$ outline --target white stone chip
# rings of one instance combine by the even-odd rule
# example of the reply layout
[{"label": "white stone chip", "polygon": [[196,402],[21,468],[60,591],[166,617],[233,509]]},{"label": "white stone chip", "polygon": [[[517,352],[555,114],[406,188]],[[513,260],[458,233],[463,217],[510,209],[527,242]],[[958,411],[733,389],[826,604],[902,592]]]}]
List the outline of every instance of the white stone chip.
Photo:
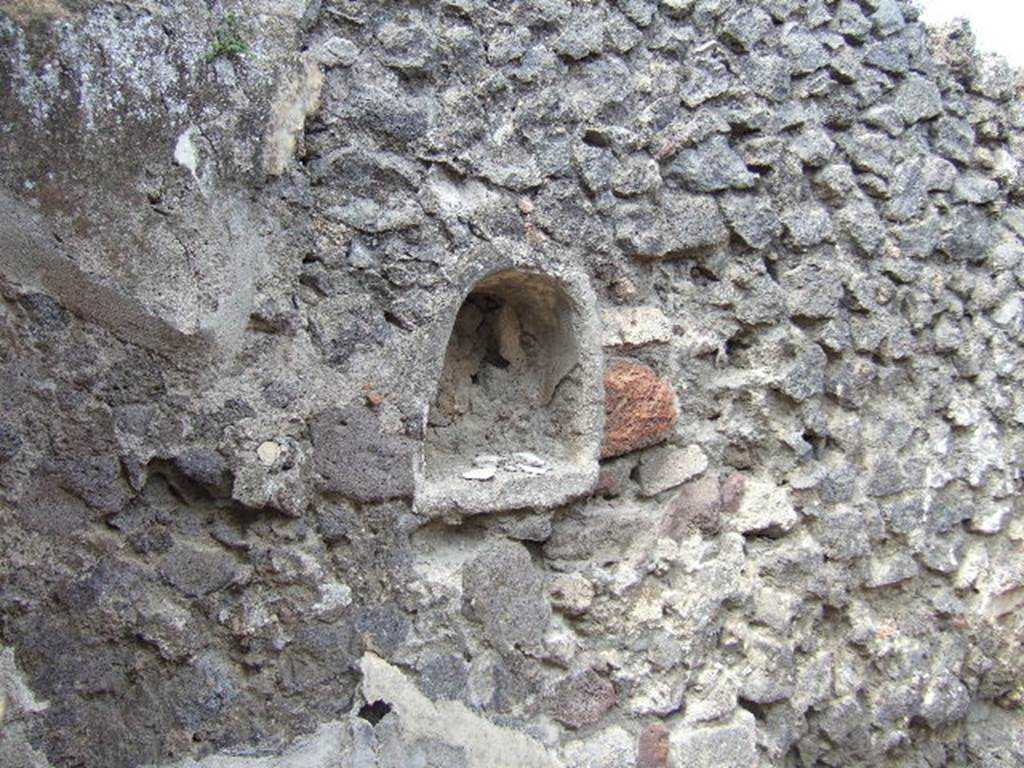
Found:
[{"label": "white stone chip", "polygon": [[260,462],[265,466],[269,467],[275,464],[282,454],[282,449],[281,445],[274,441],[265,441],[257,447],[257,456]]},{"label": "white stone chip", "polygon": [[191,127],[177,137],[173,154],[173,158],[176,163],[190,172],[197,181],[198,157],[197,149],[192,140],[192,134],[195,128]]},{"label": "white stone chip", "polygon": [[537,467],[546,467],[547,463],[544,459],[530,452],[517,452],[512,455],[513,459],[521,464],[524,464]]},{"label": "white stone chip", "polygon": [[467,471],[462,474],[463,479],[475,481],[488,481],[494,478],[497,470],[495,466],[478,467]]},{"label": "white stone chip", "polygon": [[522,464],[518,464],[513,468],[517,471],[534,475],[544,475],[549,471],[549,467],[540,467]]},{"label": "white stone chip", "polygon": [[535,475],[544,475],[550,470],[551,466],[545,459],[531,452],[514,452],[511,458],[513,463],[508,467],[511,471]]}]

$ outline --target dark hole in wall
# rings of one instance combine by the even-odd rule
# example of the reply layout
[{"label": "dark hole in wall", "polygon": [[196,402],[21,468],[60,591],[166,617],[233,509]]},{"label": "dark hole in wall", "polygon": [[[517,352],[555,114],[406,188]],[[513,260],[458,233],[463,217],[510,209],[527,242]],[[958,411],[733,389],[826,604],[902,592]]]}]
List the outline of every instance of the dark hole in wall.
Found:
[{"label": "dark hole in wall", "polygon": [[720,281],[718,277],[714,272],[699,264],[694,264],[690,270],[690,277],[692,282],[696,285],[703,287]]},{"label": "dark hole in wall", "polygon": [[761,704],[740,696],[737,701],[738,705],[744,709],[752,713],[757,720],[764,721],[767,716],[766,708]]},{"label": "dark hole in wall", "polygon": [[392,711],[391,705],[382,700],[378,700],[371,703],[364,704],[358,712],[358,716],[375,726],[388,714]]}]

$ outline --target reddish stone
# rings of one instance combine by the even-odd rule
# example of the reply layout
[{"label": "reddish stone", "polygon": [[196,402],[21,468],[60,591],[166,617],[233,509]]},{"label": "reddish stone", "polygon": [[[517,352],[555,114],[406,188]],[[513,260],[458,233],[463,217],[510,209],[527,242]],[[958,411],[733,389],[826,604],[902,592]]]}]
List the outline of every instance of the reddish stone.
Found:
[{"label": "reddish stone", "polygon": [[734,473],[727,478],[722,484],[721,489],[722,507],[724,512],[731,514],[738,512],[741,503],[746,490],[746,477],[742,474],[738,473]]},{"label": "reddish stone", "polygon": [[642,731],[638,741],[637,768],[668,768],[669,752],[669,733],[665,726],[660,723],[653,723]]},{"label": "reddish stone", "polygon": [[678,404],[674,389],[668,381],[659,378],[653,370],[641,364],[628,362],[619,362],[605,370],[606,414],[605,433],[601,454],[602,458],[614,457],[654,445],[667,439],[673,432],[678,416]]},{"label": "reddish stone", "polygon": [[617,696],[613,684],[590,668],[564,678],[557,689],[554,717],[566,726],[575,729],[598,722],[617,702]]},{"label": "reddish stone", "polygon": [[601,467],[595,494],[607,498],[612,498],[621,495],[630,478],[631,473],[635,467],[635,462],[627,459],[622,461],[605,462]]},{"label": "reddish stone", "polygon": [[382,404],[384,400],[384,396],[375,390],[368,384],[364,384],[362,388],[363,392],[368,404],[372,407],[377,407]]},{"label": "reddish stone", "polygon": [[610,498],[620,495],[621,491],[621,478],[619,473],[603,468],[599,475],[597,486],[594,493],[605,498]]},{"label": "reddish stone", "polygon": [[719,480],[714,477],[706,477],[684,484],[671,502],[662,522],[662,533],[677,541],[681,540],[694,531],[710,535],[717,533],[720,528],[722,510],[724,505]]}]

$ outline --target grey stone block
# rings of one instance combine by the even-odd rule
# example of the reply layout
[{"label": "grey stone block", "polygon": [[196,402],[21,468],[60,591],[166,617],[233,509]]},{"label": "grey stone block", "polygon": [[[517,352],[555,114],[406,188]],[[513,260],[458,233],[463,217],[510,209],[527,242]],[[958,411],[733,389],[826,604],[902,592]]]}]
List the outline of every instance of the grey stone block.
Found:
[{"label": "grey stone block", "polygon": [[757,763],[757,752],[755,738],[755,719],[751,713],[742,709],[736,711],[730,720],[720,725],[712,725],[707,727],[677,726],[671,730],[670,741],[673,764],[677,768],[706,768],[711,765],[720,768],[749,768]]}]

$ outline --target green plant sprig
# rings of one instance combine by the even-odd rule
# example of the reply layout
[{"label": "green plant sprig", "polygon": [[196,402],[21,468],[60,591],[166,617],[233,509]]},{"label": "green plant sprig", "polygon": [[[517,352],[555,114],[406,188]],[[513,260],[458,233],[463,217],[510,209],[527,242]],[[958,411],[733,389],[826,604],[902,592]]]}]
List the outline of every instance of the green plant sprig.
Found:
[{"label": "green plant sprig", "polygon": [[208,63],[222,56],[237,56],[249,52],[249,45],[242,36],[238,19],[234,14],[227,14],[214,33],[214,38],[206,58]]}]

